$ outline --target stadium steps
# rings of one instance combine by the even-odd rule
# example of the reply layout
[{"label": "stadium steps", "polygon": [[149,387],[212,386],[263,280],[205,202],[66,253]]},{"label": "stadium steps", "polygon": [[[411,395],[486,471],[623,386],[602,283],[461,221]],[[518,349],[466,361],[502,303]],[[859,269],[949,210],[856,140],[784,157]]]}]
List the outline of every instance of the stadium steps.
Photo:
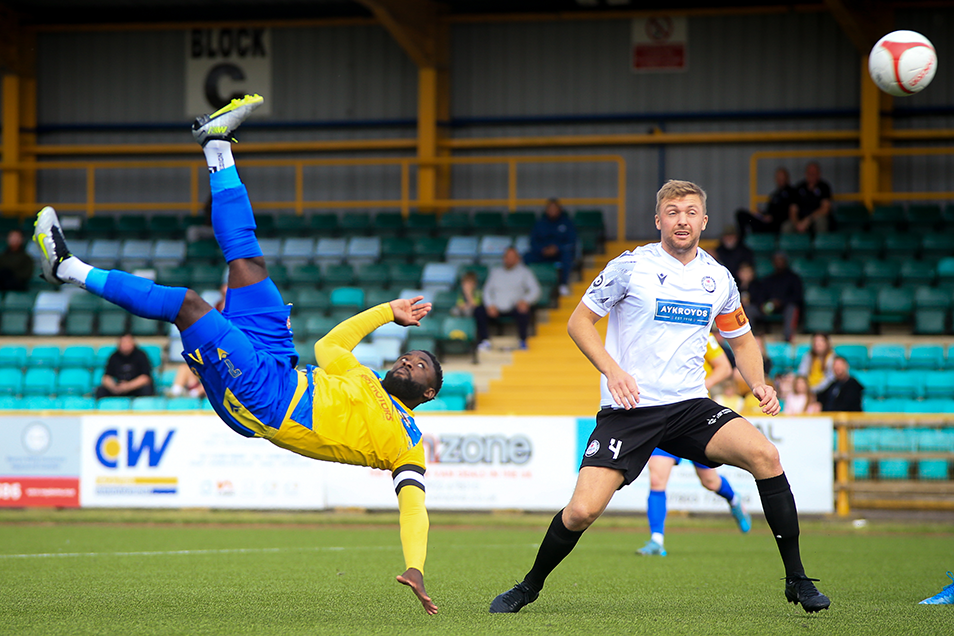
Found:
[{"label": "stadium steps", "polygon": [[[607,242],[604,253],[586,264],[580,281],[571,286],[571,295],[560,298],[558,307],[549,311],[548,320],[537,324],[536,333],[528,341],[529,349],[513,351],[511,363],[502,367],[499,379],[490,379],[488,391],[477,393],[475,413],[481,415],[591,415],[599,409],[599,373],[579,350],[567,334],[566,323],[589,284],[611,259],[635,245],[631,242]],[[606,324],[605,320],[596,323],[598,331],[605,338]]]}]

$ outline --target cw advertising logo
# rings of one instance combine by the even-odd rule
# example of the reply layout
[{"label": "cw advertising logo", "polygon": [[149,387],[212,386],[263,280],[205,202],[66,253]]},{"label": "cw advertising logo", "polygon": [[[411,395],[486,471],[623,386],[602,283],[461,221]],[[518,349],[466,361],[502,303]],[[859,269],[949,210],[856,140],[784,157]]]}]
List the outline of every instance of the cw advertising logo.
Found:
[{"label": "cw advertising logo", "polygon": [[[135,430],[126,430],[123,437],[118,429],[107,429],[100,434],[95,445],[96,456],[101,465],[108,469],[129,468],[137,468],[144,458],[149,468],[158,467],[172,440],[175,430],[169,430],[162,438],[155,430],[145,429],[137,441]],[[148,476],[100,476],[96,478],[96,495],[175,495],[178,491],[178,477],[162,477],[150,475]]]},{"label": "cw advertising logo", "polygon": [[[157,467],[175,432],[174,430],[168,431],[161,445],[157,448],[156,442],[157,438],[155,430],[147,429],[143,434],[141,440],[137,443],[135,439],[135,431],[127,429],[125,451],[126,458],[125,467],[136,467],[144,451],[148,451],[148,467]],[[118,468],[123,454],[123,447],[120,441],[119,431],[115,429],[108,429],[103,432],[97,440],[95,449],[97,458],[102,465],[108,468]]]}]

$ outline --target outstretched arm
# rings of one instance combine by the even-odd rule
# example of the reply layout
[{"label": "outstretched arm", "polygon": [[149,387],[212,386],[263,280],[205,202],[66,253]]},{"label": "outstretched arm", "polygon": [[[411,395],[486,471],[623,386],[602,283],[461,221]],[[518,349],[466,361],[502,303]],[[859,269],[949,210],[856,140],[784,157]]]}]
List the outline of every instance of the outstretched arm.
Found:
[{"label": "outstretched arm", "polygon": [[425,496],[424,491],[414,483],[399,484],[398,500],[400,515],[400,531],[407,571],[396,577],[397,581],[410,587],[428,614],[436,614],[439,610],[426,592],[423,579],[423,567],[426,555],[429,521],[424,502]]}]

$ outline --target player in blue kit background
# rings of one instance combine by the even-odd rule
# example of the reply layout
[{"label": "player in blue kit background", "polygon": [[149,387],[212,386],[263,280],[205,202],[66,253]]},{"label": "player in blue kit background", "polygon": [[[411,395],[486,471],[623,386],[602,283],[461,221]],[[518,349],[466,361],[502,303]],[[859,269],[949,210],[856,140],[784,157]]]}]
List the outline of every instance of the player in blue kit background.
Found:
[{"label": "player in blue kit background", "polygon": [[[713,322],[732,346],[738,370],[757,398],[764,414],[775,415],[781,410],[775,391],[765,380],[761,353],[742,307],[738,290],[730,272],[697,246],[707,222],[705,191],[689,181],[668,181],[657,193],[655,219],[661,242],[643,246],[613,259],[592,283],[568,321],[568,334],[601,374],[601,408],[581,464],[577,483],[568,505],[555,515],[539,548],[533,566],[521,582],[492,600],[490,613],[514,613],[537,599],[549,574],[571,552],[586,529],[602,514],[615,492],[638,477],[655,447],[713,468],[725,463],[744,469],[754,475],[766,520],[773,533],[785,568],[785,598],[811,613],[830,607],[830,599],[819,592],[805,574],[799,551],[799,526],[794,498],[775,447],[749,421],[709,399],[704,380],[703,356]],[[605,344],[594,324],[609,315]]]},{"label": "player in blue kit background", "polygon": [[41,249],[43,277],[52,284],[72,283],[139,316],[175,323],[180,330],[186,363],[201,381],[212,407],[223,421],[241,436],[266,438],[274,444],[309,458],[391,470],[400,513],[400,535],[407,570],[396,579],[411,588],[429,615],[439,611],[424,589],[423,573],[429,525],[424,492],[425,454],[412,409],[436,396],[443,381],[439,362],[429,351],[407,351],[382,378],[358,361],[351,350],[369,333],[388,322],[417,327],[432,307],[420,298],[396,299],[365,311],[340,324],[314,345],[317,365],[297,370],[298,356],[293,344],[290,311],[269,275],[255,232],[255,222],[247,192],[238,175],[231,152],[232,133],[264,100],[256,94],[237,99],[215,113],[196,119],[192,134],[203,149],[210,171],[213,231],[230,269],[224,310],[220,314],[191,289],[164,286],[122,271],[96,269],[70,254],[54,209],[46,206],[38,214],[34,239]]}]

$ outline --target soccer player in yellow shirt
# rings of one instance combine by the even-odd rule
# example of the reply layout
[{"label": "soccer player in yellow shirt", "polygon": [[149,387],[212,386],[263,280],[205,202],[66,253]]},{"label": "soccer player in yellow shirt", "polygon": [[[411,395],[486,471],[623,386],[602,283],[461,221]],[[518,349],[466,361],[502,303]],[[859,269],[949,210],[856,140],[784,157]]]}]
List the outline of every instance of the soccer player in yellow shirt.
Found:
[{"label": "soccer player in yellow shirt", "polygon": [[424,589],[423,573],[429,525],[424,492],[425,454],[412,409],[436,396],[442,384],[442,371],[436,356],[424,350],[405,353],[382,378],[359,362],[351,350],[369,333],[391,321],[404,326],[418,326],[432,307],[420,297],[392,300],[347,319],[314,345],[317,365],[299,369],[290,322],[290,311],[269,275],[255,233],[255,222],[247,192],[238,175],[231,152],[232,133],[263,100],[259,95],[237,99],[214,114],[196,119],[192,134],[202,146],[210,169],[213,230],[230,269],[223,313],[214,309],[191,289],[164,286],[122,271],[93,268],[69,253],[55,210],[47,206],[38,214],[34,239],[41,248],[43,277],[52,284],[75,284],[128,310],[135,315],[175,323],[181,332],[186,363],[200,380],[214,410],[229,427],[245,437],[260,437],[298,454],[320,460],[391,470],[400,513],[400,533],[406,569],[396,580],[410,587],[429,615],[439,610]]}]

